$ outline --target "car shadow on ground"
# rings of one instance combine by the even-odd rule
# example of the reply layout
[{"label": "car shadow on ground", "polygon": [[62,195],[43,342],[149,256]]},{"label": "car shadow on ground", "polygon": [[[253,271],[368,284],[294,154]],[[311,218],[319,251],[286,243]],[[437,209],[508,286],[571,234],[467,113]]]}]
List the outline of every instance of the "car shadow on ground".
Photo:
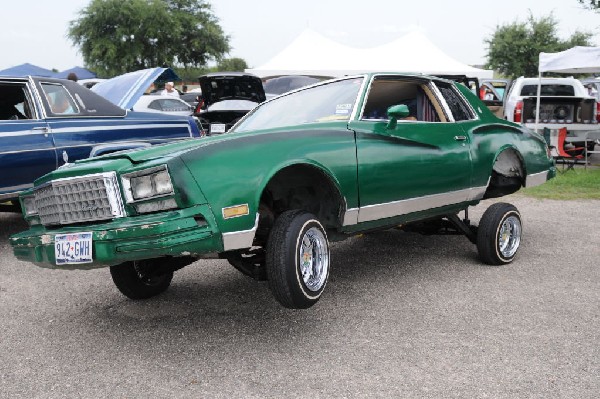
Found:
[{"label": "car shadow on ground", "polygon": [[[309,310],[289,310],[282,307],[273,299],[267,282],[255,281],[239,273],[223,260],[201,260],[177,272],[168,291],[156,297],[142,301],[129,300],[118,293],[116,289],[105,292],[102,304],[93,299],[85,303],[78,314],[67,318],[73,322],[119,326],[133,333],[151,328],[166,333],[172,329],[193,330],[204,335],[223,334],[223,326],[229,326],[228,334],[240,333],[258,335],[271,333],[273,323],[298,328],[302,326],[309,328],[314,322],[314,318],[342,317],[339,311],[341,307],[362,305],[375,306],[379,296],[393,293],[418,281],[443,279],[446,274],[459,270],[483,267],[477,260],[474,246],[461,236],[424,236],[396,231],[385,231],[356,237],[334,244],[332,250],[332,270],[327,288],[319,303]],[[245,331],[248,325],[254,325],[252,332]],[[110,279],[109,273],[105,273],[105,278]],[[261,319],[265,323],[255,323]]]},{"label": "car shadow on ground", "polygon": [[[269,335],[286,328],[291,329],[314,328],[315,319],[327,319],[333,317],[353,317],[340,309],[351,307],[376,306],[381,295],[393,295],[425,280],[443,280],[447,274],[484,267],[477,260],[475,247],[464,236],[426,236],[394,230],[386,230],[357,236],[332,244],[332,271],[323,297],[313,308],[306,310],[288,310],[279,305],[272,296],[267,282],[253,280],[239,273],[224,260],[200,260],[176,273],[171,286],[165,293],[147,300],[133,301],[121,295],[113,285],[107,269],[77,272],[36,269],[28,271],[47,279],[47,283],[67,286],[68,293],[49,290],[39,294],[66,297],[51,299],[60,302],[78,301],[77,306],[67,306],[56,310],[58,319],[78,330],[82,329],[93,336],[114,328],[125,331],[132,336],[144,335],[151,331],[159,335],[168,334],[174,330],[191,331],[204,337],[242,334],[254,336]],[[5,243],[8,236],[27,227],[19,215],[4,215],[0,237]],[[44,328],[51,332],[57,323],[48,323]]]}]

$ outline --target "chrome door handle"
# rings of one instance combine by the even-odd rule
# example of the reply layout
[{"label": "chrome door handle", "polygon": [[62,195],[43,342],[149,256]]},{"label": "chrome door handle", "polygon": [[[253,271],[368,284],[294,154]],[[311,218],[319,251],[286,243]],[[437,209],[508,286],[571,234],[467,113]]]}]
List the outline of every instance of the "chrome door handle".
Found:
[{"label": "chrome door handle", "polygon": [[462,136],[454,136],[454,140],[459,141],[466,141],[468,137],[460,135]]},{"label": "chrome door handle", "polygon": [[35,131],[39,131],[47,133],[48,132],[48,128],[46,127],[35,127],[30,130]]}]

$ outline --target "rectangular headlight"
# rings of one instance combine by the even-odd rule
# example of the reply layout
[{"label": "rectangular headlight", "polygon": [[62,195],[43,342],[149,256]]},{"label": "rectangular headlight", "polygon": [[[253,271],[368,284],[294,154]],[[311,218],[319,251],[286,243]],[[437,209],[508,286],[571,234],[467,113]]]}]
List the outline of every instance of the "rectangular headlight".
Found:
[{"label": "rectangular headlight", "polygon": [[122,175],[122,180],[127,202],[128,203],[171,195],[174,193],[172,182],[165,164],[160,166]]},{"label": "rectangular headlight", "polygon": [[27,195],[29,196],[22,197],[22,202],[26,216],[30,216],[37,215],[38,213],[37,208],[35,204],[35,196],[33,195]]}]

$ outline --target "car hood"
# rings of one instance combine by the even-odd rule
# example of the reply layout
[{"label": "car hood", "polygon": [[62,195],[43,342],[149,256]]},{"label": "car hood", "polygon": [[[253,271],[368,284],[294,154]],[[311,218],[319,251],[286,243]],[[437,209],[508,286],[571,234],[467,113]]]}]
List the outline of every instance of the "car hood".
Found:
[{"label": "car hood", "polygon": [[245,100],[260,103],[266,99],[264,90],[261,79],[254,75],[238,73],[236,74],[232,73],[230,74],[212,74],[201,76],[199,80],[202,92],[203,99],[206,105],[211,105],[224,100]]},{"label": "car hood", "polygon": [[169,68],[150,68],[124,74],[102,82],[98,83],[91,88],[91,90],[102,96],[121,108],[127,109],[131,109],[138,100],[150,86],[153,83],[157,80],[175,80],[179,79],[175,73]]},{"label": "car hood", "polygon": [[241,134],[226,134],[198,139],[184,140],[172,143],[151,146],[132,150],[128,150],[106,154],[101,156],[83,159],[77,161],[72,165],[87,164],[92,164],[97,161],[102,161],[118,159],[127,159],[132,163],[136,164],[155,160],[161,158],[167,159],[176,157],[195,149],[202,147],[206,147],[221,141],[235,139],[235,136],[248,135],[245,133]]}]

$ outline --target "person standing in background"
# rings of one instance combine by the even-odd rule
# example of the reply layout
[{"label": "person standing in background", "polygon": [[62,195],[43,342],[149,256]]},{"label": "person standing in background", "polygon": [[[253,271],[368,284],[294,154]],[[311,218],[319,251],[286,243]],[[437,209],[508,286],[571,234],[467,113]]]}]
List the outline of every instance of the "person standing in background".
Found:
[{"label": "person standing in background", "polygon": [[167,95],[179,98],[179,95],[178,91],[174,89],[174,83],[172,82],[166,82],[165,85],[165,89],[160,93],[163,95]]}]

